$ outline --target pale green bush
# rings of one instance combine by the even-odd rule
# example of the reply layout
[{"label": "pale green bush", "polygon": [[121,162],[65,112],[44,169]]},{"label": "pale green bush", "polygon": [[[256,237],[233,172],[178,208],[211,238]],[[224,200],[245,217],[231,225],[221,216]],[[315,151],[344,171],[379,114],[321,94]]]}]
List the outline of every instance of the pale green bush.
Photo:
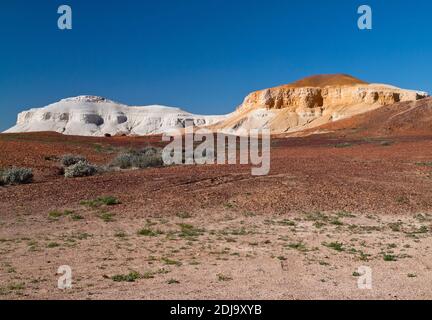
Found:
[{"label": "pale green bush", "polygon": [[32,182],[33,178],[33,174],[31,169],[27,168],[20,168],[14,167],[12,168],[11,168],[0,171],[0,184],[3,185],[8,185],[23,184]]},{"label": "pale green bush", "polygon": [[63,155],[61,159],[61,164],[66,167],[76,164],[80,162],[85,162],[87,161],[85,157],[78,155],[74,155],[66,154],[68,155]]},{"label": "pale green bush", "polygon": [[65,168],[65,171],[64,176],[67,178],[82,177],[95,175],[98,171],[98,167],[89,163],[85,161],[80,161],[77,163],[69,166]]},{"label": "pale green bush", "polygon": [[111,163],[111,167],[119,167],[122,169],[133,168],[137,168],[158,167],[163,166],[162,153],[160,149],[152,147],[147,147],[140,150],[130,150],[126,152],[119,154]]}]

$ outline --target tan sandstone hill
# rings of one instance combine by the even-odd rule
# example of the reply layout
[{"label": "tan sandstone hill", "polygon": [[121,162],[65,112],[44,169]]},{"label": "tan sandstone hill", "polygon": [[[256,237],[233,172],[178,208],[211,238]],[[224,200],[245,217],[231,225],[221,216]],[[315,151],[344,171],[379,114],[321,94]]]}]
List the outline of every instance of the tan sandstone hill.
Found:
[{"label": "tan sandstone hill", "polygon": [[212,127],[214,129],[221,129],[237,133],[246,130],[257,128],[269,128],[273,134],[279,133],[294,132],[312,128],[376,109],[380,107],[393,104],[398,102],[419,100],[428,96],[425,92],[401,89],[393,86],[382,84],[370,84],[348,75],[340,74],[333,75],[321,75],[309,77],[289,84],[257,91],[249,94],[235,112],[225,119]]}]

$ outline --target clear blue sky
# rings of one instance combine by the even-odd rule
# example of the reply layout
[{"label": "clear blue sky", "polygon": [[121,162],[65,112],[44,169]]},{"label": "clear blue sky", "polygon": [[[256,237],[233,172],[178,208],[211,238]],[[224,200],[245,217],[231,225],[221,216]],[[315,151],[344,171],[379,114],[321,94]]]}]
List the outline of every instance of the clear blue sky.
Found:
[{"label": "clear blue sky", "polygon": [[[340,0],[296,0],[123,0],[100,1],[94,0],[30,1],[0,0],[0,131],[14,124],[18,112],[28,108],[46,105],[65,97],[86,94],[98,95],[129,104],[163,104],[182,107],[191,112],[206,114],[218,114],[232,111],[242,100],[245,95],[251,91],[290,82],[308,75],[324,73],[347,73],[371,82],[384,82],[407,88],[420,89],[432,92],[432,24],[431,20],[432,2],[428,0],[368,0],[362,1]],[[57,7],[62,4],[69,4],[73,10],[73,31],[60,31],[57,27]],[[357,27],[357,7],[362,4],[369,4],[373,10],[373,31],[360,31]]]}]

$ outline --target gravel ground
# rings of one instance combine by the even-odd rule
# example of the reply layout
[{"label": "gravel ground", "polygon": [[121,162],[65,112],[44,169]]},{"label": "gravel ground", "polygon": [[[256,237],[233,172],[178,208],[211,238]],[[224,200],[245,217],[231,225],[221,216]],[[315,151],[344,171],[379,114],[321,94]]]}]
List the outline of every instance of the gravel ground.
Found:
[{"label": "gravel ground", "polygon": [[[272,140],[271,169],[269,176],[253,177],[249,166],[231,165],[180,166],[113,172],[87,178],[65,179],[58,174],[58,157],[66,153],[80,153],[96,164],[108,163],[120,150],[158,144],[160,137],[142,138],[119,137],[111,138],[64,137],[58,134],[36,134],[0,135],[0,166],[27,166],[35,169],[35,182],[27,185],[0,187],[0,299],[142,299],[252,298],[269,299],[381,299],[432,298],[431,274],[432,196],[432,136],[347,138],[324,136]],[[57,270],[60,265],[69,265],[72,269],[72,288],[64,291],[57,288]],[[360,290],[356,283],[363,276],[357,272],[362,265],[372,269],[372,290]],[[114,205],[82,201],[95,199],[102,196],[113,196],[122,203]]]}]

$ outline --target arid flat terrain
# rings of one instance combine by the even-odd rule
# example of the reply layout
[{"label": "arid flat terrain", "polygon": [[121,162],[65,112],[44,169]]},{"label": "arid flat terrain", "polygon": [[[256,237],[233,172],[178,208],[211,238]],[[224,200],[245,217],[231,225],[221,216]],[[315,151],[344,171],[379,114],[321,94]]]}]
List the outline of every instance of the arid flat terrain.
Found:
[{"label": "arid flat terrain", "polygon": [[[140,148],[148,145],[161,146],[160,137],[121,137],[99,138],[65,136],[49,133],[0,134],[0,167],[21,166],[33,168],[35,176],[32,184],[0,187],[0,299],[319,299],[432,299],[432,135],[358,137],[344,133],[339,135],[321,135],[299,138],[273,138],[271,144],[271,170],[268,176],[252,176],[249,165],[208,165],[178,166],[109,172],[91,177],[68,179],[59,174],[58,158],[67,153],[81,154],[94,163],[106,164],[125,148]],[[57,289],[57,268],[68,264],[72,269],[72,289]],[[360,290],[357,284],[361,265],[372,269],[372,289]]]}]

